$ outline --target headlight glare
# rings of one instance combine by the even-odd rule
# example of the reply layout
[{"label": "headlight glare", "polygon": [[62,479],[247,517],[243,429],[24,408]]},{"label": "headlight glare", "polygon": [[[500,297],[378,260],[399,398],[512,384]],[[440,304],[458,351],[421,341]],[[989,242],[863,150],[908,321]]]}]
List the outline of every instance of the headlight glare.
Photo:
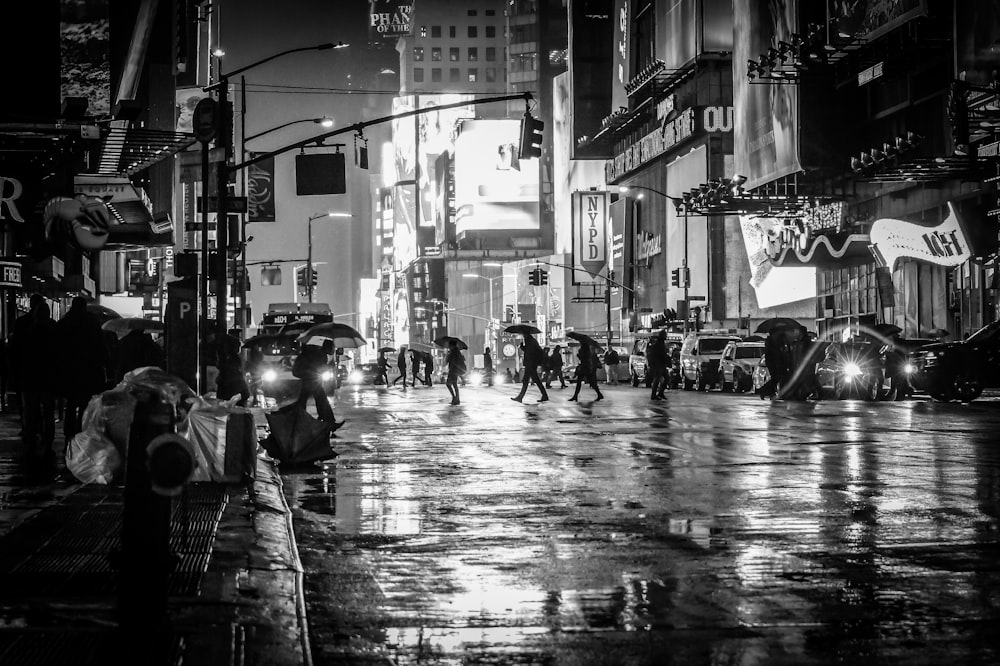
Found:
[{"label": "headlight glare", "polygon": [[334,373],[330,370],[326,370],[321,374],[321,378],[323,382],[330,381],[334,378]]},{"label": "headlight glare", "polygon": [[849,377],[856,377],[862,375],[862,370],[857,363],[850,362],[844,365],[844,373]]},{"label": "headlight glare", "polygon": [[268,383],[273,382],[277,379],[277,373],[274,369],[270,369],[263,372],[262,377],[263,381]]},{"label": "headlight glare", "polygon": [[355,384],[359,384],[363,382],[363,375],[359,370],[355,370],[350,373],[349,377],[349,381]]}]

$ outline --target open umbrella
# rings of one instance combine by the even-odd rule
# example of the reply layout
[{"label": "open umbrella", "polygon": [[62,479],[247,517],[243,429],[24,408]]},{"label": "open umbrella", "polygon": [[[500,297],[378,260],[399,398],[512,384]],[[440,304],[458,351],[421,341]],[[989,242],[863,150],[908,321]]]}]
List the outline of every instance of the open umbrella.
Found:
[{"label": "open umbrella", "polygon": [[331,448],[329,438],[333,428],[328,424],[310,415],[305,408],[294,402],[280,409],[265,415],[270,427],[270,435],[261,442],[262,446],[272,458],[288,465],[305,464],[335,457],[336,453]]},{"label": "open umbrella", "polygon": [[366,346],[367,342],[359,332],[349,325],[335,322],[326,322],[314,325],[299,335],[298,340],[303,344],[308,344],[312,339],[317,338],[332,340],[334,348],[358,348]]},{"label": "open umbrella", "polygon": [[566,337],[579,341],[582,344],[586,344],[593,348],[600,350],[603,349],[602,345],[597,341],[591,337],[585,334],[573,331],[571,331],[566,333]]},{"label": "open umbrella", "polygon": [[777,329],[785,327],[798,327],[802,325],[795,319],[784,317],[775,317],[763,321],[756,329],[755,333],[769,333]]},{"label": "open umbrella", "polygon": [[121,314],[108,307],[95,303],[90,303],[86,305],[86,311],[98,318],[98,319],[102,324],[108,320],[122,318]]},{"label": "open umbrella", "polygon": [[119,339],[123,337],[133,330],[156,331],[164,331],[164,326],[163,322],[136,317],[121,317],[113,319],[109,319],[102,324],[102,329],[113,332],[117,335]]},{"label": "open umbrella", "polygon": [[397,351],[397,348],[393,347],[386,346],[378,349],[378,352],[383,353],[393,353]]},{"label": "open umbrella", "polygon": [[444,348],[449,348],[452,341],[455,341],[459,350],[468,350],[468,345],[462,340],[455,337],[445,335],[447,336],[442,336],[435,339],[435,344]]},{"label": "open umbrella", "polygon": [[541,333],[541,330],[534,326],[527,324],[515,324],[505,328],[504,332],[519,334],[537,334]]}]

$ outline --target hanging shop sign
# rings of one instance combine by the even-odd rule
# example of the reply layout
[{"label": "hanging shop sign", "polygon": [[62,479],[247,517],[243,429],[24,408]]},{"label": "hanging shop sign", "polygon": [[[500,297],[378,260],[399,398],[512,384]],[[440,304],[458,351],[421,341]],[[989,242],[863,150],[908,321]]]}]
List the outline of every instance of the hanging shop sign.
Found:
[{"label": "hanging shop sign", "polygon": [[[605,161],[605,170],[606,182],[612,183],[693,137],[702,134],[728,133],[733,131],[733,107],[729,106],[690,107],[682,111],[672,120],[663,122],[659,128],[641,138],[618,155]],[[669,114],[669,110],[664,108],[665,112]],[[670,116],[665,114],[664,119]]]},{"label": "hanging shop sign", "polygon": [[955,211],[952,203],[948,202],[949,215],[941,222],[932,226],[896,219],[885,218],[874,221],[870,231],[870,250],[878,263],[892,270],[898,258],[911,258],[943,266],[952,267],[960,265],[972,257],[971,249],[961,222]]},{"label": "hanging shop sign", "polygon": [[0,288],[8,288],[19,289],[23,286],[22,279],[22,269],[20,260],[16,258],[4,258],[0,260]]},{"label": "hanging shop sign", "polygon": [[607,267],[607,244],[609,220],[609,197],[607,191],[578,191],[572,193],[573,267],[573,284],[578,284],[578,272],[585,272],[595,277]]}]

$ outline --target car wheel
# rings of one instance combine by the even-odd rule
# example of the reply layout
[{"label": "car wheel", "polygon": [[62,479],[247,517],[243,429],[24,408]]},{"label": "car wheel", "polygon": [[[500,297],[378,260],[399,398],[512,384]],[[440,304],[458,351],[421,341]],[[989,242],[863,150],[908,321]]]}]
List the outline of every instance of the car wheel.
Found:
[{"label": "car wheel", "polygon": [[639,381],[640,381],[637,374],[633,371],[631,374],[631,383],[632,387],[638,387],[639,385]]},{"label": "car wheel", "polygon": [[955,398],[962,402],[971,402],[977,398],[982,394],[983,389],[981,381],[976,377],[971,377],[957,376],[954,382],[952,392]]},{"label": "car wheel", "polygon": [[735,392],[735,386],[733,382],[728,382],[724,381],[722,382],[721,391],[724,392]]},{"label": "car wheel", "polygon": [[701,392],[707,390],[707,384],[705,379],[703,375],[699,372],[696,376],[697,391]]}]

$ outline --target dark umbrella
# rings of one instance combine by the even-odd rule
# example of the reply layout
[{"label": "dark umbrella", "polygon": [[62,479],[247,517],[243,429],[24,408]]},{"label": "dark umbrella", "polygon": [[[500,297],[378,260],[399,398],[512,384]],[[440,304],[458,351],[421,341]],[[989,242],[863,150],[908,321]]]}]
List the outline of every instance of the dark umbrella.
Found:
[{"label": "dark umbrella", "polygon": [[95,316],[102,324],[108,320],[122,318],[121,314],[108,307],[95,303],[89,303],[86,306],[86,311]]},{"label": "dark umbrella", "polygon": [[367,342],[359,332],[349,325],[335,322],[326,322],[314,325],[299,335],[298,339],[303,344],[307,344],[312,338],[332,339],[334,348],[358,348],[366,346]]},{"label": "dark umbrella", "polygon": [[336,453],[331,448],[329,438],[333,428],[328,424],[310,415],[305,408],[296,403],[291,403],[280,409],[265,415],[270,427],[270,435],[260,443],[270,456],[280,462],[292,465],[309,463],[335,457]]},{"label": "dark umbrella", "polygon": [[383,353],[392,353],[397,351],[397,349],[398,348],[385,346],[378,349],[378,352]]},{"label": "dark umbrella", "polygon": [[515,324],[505,328],[504,332],[519,334],[540,334],[541,330],[536,327],[529,324]]},{"label": "dark umbrella", "polygon": [[586,334],[571,331],[566,333],[566,337],[579,341],[582,344],[586,344],[597,349],[603,349],[602,345],[594,339]]},{"label": "dark umbrella", "polygon": [[119,339],[123,337],[133,330],[154,331],[164,331],[164,322],[137,317],[120,317],[105,321],[102,325],[102,329],[113,332],[119,337]]},{"label": "dark umbrella", "polygon": [[757,328],[755,332],[758,333],[769,333],[780,328],[789,327],[798,327],[802,325],[797,320],[785,317],[775,317],[763,321]]},{"label": "dark umbrella", "polygon": [[442,336],[435,339],[435,344],[444,348],[449,348],[452,341],[456,343],[459,350],[468,350],[468,345],[462,340],[455,337],[445,335],[447,336]]}]

